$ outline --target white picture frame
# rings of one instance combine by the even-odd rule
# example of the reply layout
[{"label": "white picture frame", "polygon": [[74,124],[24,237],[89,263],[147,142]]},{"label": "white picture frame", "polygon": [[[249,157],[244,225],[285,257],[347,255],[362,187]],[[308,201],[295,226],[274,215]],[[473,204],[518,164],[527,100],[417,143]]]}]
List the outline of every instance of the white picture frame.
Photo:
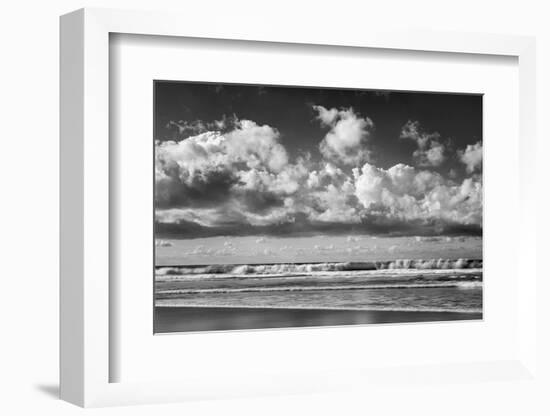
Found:
[{"label": "white picture frame", "polygon": [[[109,324],[113,298],[109,278],[112,261],[109,257],[110,223],[109,172],[113,162],[109,156],[109,37],[112,33],[250,41],[276,42],[284,44],[330,45],[339,47],[375,48],[445,53],[503,55],[517,58],[519,67],[520,207],[518,222],[518,260],[523,265],[522,278],[525,282],[517,292],[517,312],[519,329],[517,355],[506,360],[465,363],[443,363],[437,367],[420,365],[415,369],[416,379],[458,380],[475,383],[483,379],[514,380],[537,379],[536,349],[536,281],[541,277],[535,264],[536,199],[531,178],[535,170],[535,40],[528,37],[482,34],[379,31],[371,29],[352,29],[332,34],[313,26],[307,32],[291,26],[283,31],[275,24],[220,20],[217,25],[204,26],[199,19],[187,19],[184,26],[178,14],[96,9],[82,9],[61,17],[61,220],[60,393],[62,399],[84,407],[190,400],[198,398],[237,397],[270,394],[319,392],[345,389],[350,386],[339,381],[347,378],[359,387],[403,377],[408,371],[385,367],[365,372],[346,369],[334,370],[324,378],[311,383],[311,376],[281,373],[268,379],[228,385],[230,379],[221,377],[219,381],[195,380],[138,383],[110,382],[110,365],[117,358],[109,347],[113,329]],[[472,375],[483,373],[481,378]]]}]

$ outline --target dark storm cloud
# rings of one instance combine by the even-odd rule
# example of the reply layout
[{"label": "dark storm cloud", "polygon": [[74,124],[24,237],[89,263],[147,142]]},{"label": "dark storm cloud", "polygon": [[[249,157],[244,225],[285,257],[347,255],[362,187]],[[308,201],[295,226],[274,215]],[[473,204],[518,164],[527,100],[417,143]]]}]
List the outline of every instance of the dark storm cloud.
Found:
[{"label": "dark storm cloud", "polygon": [[228,199],[232,186],[238,182],[238,178],[231,171],[225,170],[216,170],[212,171],[202,172],[200,174],[190,177],[188,181],[183,181],[177,174],[166,178],[157,180],[155,188],[155,204],[158,209],[163,209],[175,207],[206,207],[221,203]]},{"label": "dark storm cloud", "polygon": [[283,206],[284,202],[283,197],[273,192],[265,192],[253,190],[245,190],[239,192],[235,197],[239,198],[248,211],[252,213],[265,213],[274,208]]},{"label": "dark storm cloud", "polygon": [[189,221],[182,221],[175,223],[155,222],[155,234],[161,238],[201,238],[219,236],[237,236],[268,235],[280,237],[291,236],[309,236],[322,234],[331,235],[362,235],[407,236],[422,236],[428,238],[438,238],[432,241],[440,241],[441,237],[433,237],[442,235],[449,236],[482,236],[482,229],[480,225],[468,225],[437,222],[437,223],[382,221],[376,219],[372,222],[365,218],[358,224],[352,224],[311,222],[302,215],[298,220],[290,222],[263,226],[254,226],[250,224],[227,224],[222,226],[208,227]]}]

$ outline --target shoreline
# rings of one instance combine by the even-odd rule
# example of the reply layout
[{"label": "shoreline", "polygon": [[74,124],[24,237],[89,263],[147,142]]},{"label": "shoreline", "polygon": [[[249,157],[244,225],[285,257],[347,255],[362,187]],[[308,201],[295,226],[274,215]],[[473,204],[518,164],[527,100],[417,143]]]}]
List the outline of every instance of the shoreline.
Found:
[{"label": "shoreline", "polygon": [[482,313],[472,312],[393,311],[389,310],[358,310],[336,309],[318,309],[243,307],[155,306],[154,311],[154,333],[161,333],[227,330],[262,329],[306,327],[360,325],[401,323],[482,320]]}]

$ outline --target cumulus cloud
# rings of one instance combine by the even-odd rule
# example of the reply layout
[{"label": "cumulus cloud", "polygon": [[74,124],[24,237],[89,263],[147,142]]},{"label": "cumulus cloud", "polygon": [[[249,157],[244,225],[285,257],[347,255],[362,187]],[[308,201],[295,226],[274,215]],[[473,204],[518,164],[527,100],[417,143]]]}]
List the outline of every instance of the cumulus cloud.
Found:
[{"label": "cumulus cloud", "polygon": [[431,141],[429,148],[425,149],[418,149],[413,152],[413,157],[416,161],[418,166],[439,166],[444,162],[446,158],[444,154],[445,150],[444,146],[440,143]]},{"label": "cumulus cloud", "polygon": [[374,124],[371,119],[367,117],[363,118],[357,115],[352,108],[344,109],[339,110],[335,108],[328,109],[322,106],[314,105],[313,108],[317,115],[316,117],[324,127],[329,127],[329,131],[326,134],[320,145],[320,151],[325,159],[331,161],[345,165],[351,165],[355,166],[364,161],[370,160],[370,151],[368,148],[368,143],[371,133],[374,128]]},{"label": "cumulus cloud", "polygon": [[235,245],[230,241],[225,241],[222,248],[216,250],[215,255],[224,256],[228,256],[233,255],[236,253],[237,249]]},{"label": "cumulus cloud", "polygon": [[419,122],[410,120],[401,128],[400,138],[413,140],[417,144],[418,148],[413,153],[413,158],[418,166],[422,167],[435,166],[440,166],[446,159],[444,146],[440,141],[440,134],[437,132],[428,133],[422,129]]},{"label": "cumulus cloud", "polygon": [[248,120],[242,120],[236,129],[228,133],[224,136],[227,145],[226,149],[228,157],[235,162],[245,162],[250,168],[267,167],[270,172],[280,172],[288,161],[288,156],[286,150],[279,142],[279,132],[275,129],[267,125],[259,126],[255,122]]},{"label": "cumulus cloud", "polygon": [[192,250],[186,253],[186,254],[190,255],[205,256],[209,256],[213,254],[215,254],[216,251],[214,249],[205,247],[204,245],[198,245]]},{"label": "cumulus cloud", "polygon": [[[204,207],[225,202],[234,188],[239,185],[244,194],[250,189],[252,181],[264,183],[264,188],[271,187],[268,191],[273,191],[273,195],[256,198],[259,204],[268,203],[269,198],[274,199],[277,191],[288,192],[290,187],[283,184],[284,180],[277,180],[277,174],[289,176],[294,173],[282,173],[288,167],[288,154],[279,141],[279,131],[267,125],[261,126],[250,120],[240,120],[234,129],[224,134],[218,131],[208,131],[177,142],[173,141],[157,142],[155,151],[156,159],[156,202],[158,207],[167,208],[187,206]],[[251,199],[250,203],[256,202]]]},{"label": "cumulus cloud", "polygon": [[[348,119],[366,128],[373,123],[357,117],[351,110],[340,110],[318,107],[318,120],[330,129],[322,144],[331,147],[331,157],[317,161],[304,157],[290,158],[280,141],[280,133],[276,128],[246,120],[237,120],[229,131],[206,131],[179,141],[156,142],[155,227],[159,236],[191,235],[198,236],[248,234],[264,235],[317,232],[335,233],[387,232],[418,235],[428,229],[437,234],[450,227],[475,233],[481,229],[481,177],[477,173],[461,182],[451,178],[445,178],[439,173],[399,163],[385,170],[369,162],[352,161],[359,164],[352,168],[348,163],[341,164],[346,157],[351,164],[351,157],[344,146],[334,145],[333,136],[341,134],[337,126]],[[359,141],[349,140],[360,154],[369,136],[360,135]],[[404,134],[412,137],[418,133],[418,124],[411,123]],[[435,139],[425,139],[420,132],[417,140],[425,146]],[[473,146],[460,156],[470,161]],[[224,246],[223,250],[228,251],[233,248]],[[424,148],[427,152],[434,146]],[[358,241],[350,237],[349,242]]]},{"label": "cumulus cloud", "polygon": [[465,150],[460,150],[457,152],[460,161],[465,164],[467,173],[472,173],[475,171],[481,170],[482,164],[483,152],[482,143],[478,142],[473,145],[468,145]]},{"label": "cumulus cloud", "polygon": [[361,221],[358,214],[353,179],[342,170],[329,163],[324,163],[319,169],[311,171],[308,176],[306,183],[307,193],[301,194],[301,198],[302,210],[308,214],[308,218],[313,221],[324,222],[356,223]]},{"label": "cumulus cloud", "polygon": [[441,220],[463,224],[481,224],[482,214],[482,186],[480,178],[467,178],[460,184],[446,180],[439,174],[427,171],[419,171],[407,165],[399,164],[387,169],[378,168],[367,163],[360,170],[356,168],[353,172],[355,179],[355,193],[359,201],[370,213],[375,212],[382,216],[405,220]]}]

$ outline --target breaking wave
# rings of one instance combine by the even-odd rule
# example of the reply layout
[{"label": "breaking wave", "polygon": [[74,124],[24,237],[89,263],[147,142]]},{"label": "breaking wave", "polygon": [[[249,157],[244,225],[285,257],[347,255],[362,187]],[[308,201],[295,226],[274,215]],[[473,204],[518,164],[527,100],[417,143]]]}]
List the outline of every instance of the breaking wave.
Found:
[{"label": "breaking wave", "polygon": [[257,264],[246,264],[238,265],[226,264],[199,266],[158,266],[156,272],[157,276],[212,274],[255,275],[270,274],[268,275],[310,273],[315,272],[344,271],[412,269],[418,270],[427,269],[477,269],[482,268],[482,259],[467,259],[461,258],[459,259],[401,259],[390,261],[352,262],[301,263]]},{"label": "breaking wave", "polygon": [[425,260],[397,260],[382,262],[346,262],[263,264],[157,267],[155,279],[155,301],[157,306],[196,306],[225,307],[232,305],[255,307],[302,308],[318,309],[335,308],[365,310],[400,310],[481,311],[482,305],[483,273],[481,260],[463,259],[450,260],[442,259]]}]

